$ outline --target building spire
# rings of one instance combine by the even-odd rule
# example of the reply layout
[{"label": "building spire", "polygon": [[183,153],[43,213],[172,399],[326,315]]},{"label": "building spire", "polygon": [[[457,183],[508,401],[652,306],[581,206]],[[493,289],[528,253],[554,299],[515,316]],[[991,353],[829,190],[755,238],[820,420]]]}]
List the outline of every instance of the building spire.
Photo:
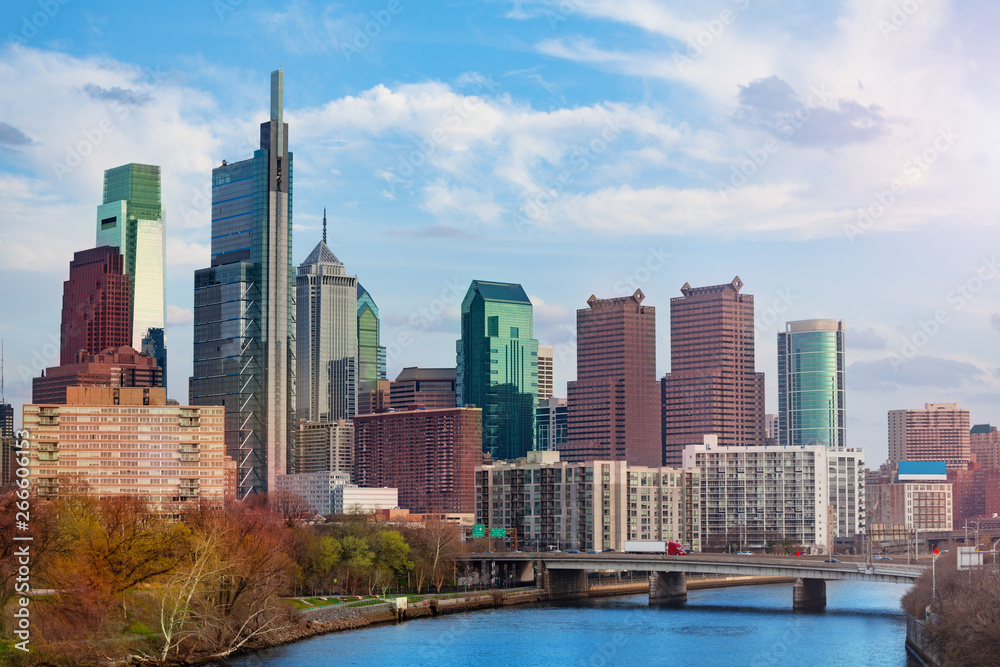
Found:
[{"label": "building spire", "polygon": [[0,405],[5,405],[6,403],[4,393],[4,384],[3,367],[4,363],[3,354],[3,349],[4,341],[0,338]]},{"label": "building spire", "polygon": [[324,206],[323,219],[323,231],[322,240],[324,244],[327,242],[327,224],[326,209]]}]

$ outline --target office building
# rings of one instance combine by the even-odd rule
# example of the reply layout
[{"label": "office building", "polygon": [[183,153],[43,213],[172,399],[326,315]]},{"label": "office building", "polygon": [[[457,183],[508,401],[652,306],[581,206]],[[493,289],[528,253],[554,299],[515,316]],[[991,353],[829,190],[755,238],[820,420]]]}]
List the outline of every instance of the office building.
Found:
[{"label": "office building", "polygon": [[898,471],[891,482],[879,484],[868,492],[869,500],[874,501],[871,507],[871,520],[877,527],[873,532],[877,539],[881,526],[889,526],[894,534],[916,531],[949,531],[953,529],[953,492],[947,463],[943,461],[904,461],[897,463]]},{"label": "office building", "polygon": [[357,307],[358,369],[357,377],[358,391],[358,414],[371,413],[371,393],[377,391],[379,380],[386,380],[386,348],[380,344],[380,330],[379,309],[370,294],[359,282],[357,288]]},{"label": "office building", "polygon": [[971,460],[970,437],[970,412],[959,408],[955,403],[926,403],[924,409],[902,410],[889,410],[888,415],[889,460],[895,463],[902,461],[946,461],[949,469],[967,469]]},{"label": "office building", "polygon": [[781,546],[800,547],[816,553],[827,553],[834,537],[853,537],[862,532],[865,516],[865,473],[863,453],[856,449],[806,445],[794,448],[778,446],[726,447],[719,445],[713,436],[707,436],[703,444],[684,448],[684,468],[697,467],[701,472],[701,512],[702,546],[705,550],[722,551],[731,546],[759,549]]},{"label": "office building", "polygon": [[131,163],[104,171],[103,200],[97,211],[97,245],[117,248],[124,258],[124,271],[129,277],[129,298],[131,318],[131,338],[126,344],[155,358],[158,366],[163,370],[164,382],[166,387],[166,350],[164,338],[166,304],[165,299],[165,257],[166,235],[161,195],[160,166]]},{"label": "office building", "polygon": [[778,414],[779,430],[778,443],[784,446],[821,445],[829,447],[845,447],[846,443],[844,322],[833,320],[805,320],[786,323],[786,331],[778,333]]},{"label": "office building", "polygon": [[536,446],[539,451],[558,451],[566,446],[568,430],[568,412],[567,399],[551,397],[547,399],[540,399],[536,412]]},{"label": "office building", "polygon": [[640,289],[630,296],[599,300],[593,295],[587,300],[588,308],[577,310],[577,379],[567,384],[568,426],[567,442],[560,449],[561,457],[566,461],[605,460],[625,460],[637,465],[660,466],[662,455],[660,420],[661,416],[655,365],[655,308],[642,305],[644,296]]},{"label": "office building", "polygon": [[676,466],[681,464],[683,447],[701,444],[704,435],[717,435],[720,446],[755,446],[764,443],[764,375],[755,371],[754,322],[754,296],[740,293],[744,283],[737,277],[729,284],[695,288],[686,283],[681,289],[683,297],[671,298],[670,324],[671,330],[671,369],[662,380],[663,431],[664,464]]},{"label": "office building", "polygon": [[986,424],[972,426],[970,433],[970,454],[975,463],[982,468],[991,469],[1000,469],[1000,431],[997,427]]},{"label": "office building", "polygon": [[297,416],[299,421],[325,422],[352,418],[357,412],[358,376],[358,298],[357,278],[346,274],[345,268],[326,244],[326,223],[324,215],[323,238],[298,269],[296,290]]},{"label": "office building", "polygon": [[377,380],[373,390],[366,392],[359,392],[359,409],[358,414],[370,414],[388,411],[390,409],[391,391],[391,386],[393,383],[387,380]]},{"label": "office building", "polygon": [[390,385],[390,409],[399,410],[418,405],[431,409],[456,407],[456,368],[427,368],[409,367],[403,369]]},{"label": "office building", "polygon": [[193,376],[189,386],[190,402],[195,405],[218,405],[226,407],[226,451],[237,461],[239,497],[273,488],[276,474],[286,474],[295,427],[295,280],[292,262],[292,154],[288,149],[288,126],[283,121],[283,73],[279,70],[271,73],[271,98],[270,121],[261,124],[260,147],[251,158],[233,163],[224,162],[212,171],[212,224],[211,267],[195,272]]},{"label": "office building", "polygon": [[482,412],[480,408],[455,407],[444,409],[409,410],[363,415],[354,418],[355,452],[353,482],[361,487],[390,487],[399,489],[399,505],[414,512],[447,512],[472,513],[474,504],[474,469],[482,460]]},{"label": "office building", "polygon": [[351,483],[349,474],[338,472],[314,472],[302,474],[280,475],[277,479],[278,488],[297,494],[309,504],[312,512],[321,515],[356,514],[371,514],[379,510],[389,510],[398,508],[398,490],[390,488],[362,488]]},{"label": "office building", "polygon": [[538,451],[514,461],[502,461],[480,466],[476,468],[476,522],[490,529],[505,528],[512,548],[528,550],[567,549],[624,549],[624,540],[653,540],[676,541],[696,551],[700,549],[698,494],[700,471],[631,465],[625,460],[573,462],[561,461],[559,452]]},{"label": "office building", "polygon": [[774,445],[778,444],[778,416],[775,414],[765,414],[765,445]]},{"label": "office building", "polygon": [[354,457],[354,429],[353,420],[342,419],[329,422],[300,422],[296,435],[296,457],[293,468],[295,474],[307,474],[327,472],[333,472],[349,476],[353,469]]},{"label": "office building", "polygon": [[151,503],[157,511],[170,514],[196,510],[204,503],[219,505],[225,501],[226,478],[224,436],[224,413],[222,407],[167,405],[165,388],[125,388],[69,387],[66,405],[23,405],[23,425],[32,434],[32,447],[28,450],[30,483],[43,499],[54,498],[65,492],[85,491],[98,497],[139,496]]},{"label": "office building", "polygon": [[539,401],[547,399],[552,397],[554,392],[554,348],[550,345],[538,345],[538,393],[537,397]]},{"label": "office building", "polygon": [[106,349],[132,345],[129,277],[124,270],[124,258],[114,247],[102,246],[88,250],[76,252],[70,266],[69,279],[64,282],[61,327],[60,365],[75,363],[78,353],[97,354]]},{"label": "office building", "polygon": [[[14,483],[16,466],[15,462],[14,413],[13,406],[5,402],[1,384],[0,387],[0,487]],[[2,371],[0,371],[0,382],[2,382]]]},{"label": "office building", "polygon": [[475,406],[482,409],[482,449],[496,460],[519,458],[534,448],[534,416],[537,400],[538,376],[538,342],[533,337],[532,305],[522,287],[516,284],[473,280],[461,306],[461,339],[457,341],[457,404]]},{"label": "office building", "polygon": [[37,404],[66,404],[66,387],[161,387],[163,375],[161,369],[153,358],[140,354],[127,345],[116,349],[109,349],[97,354],[78,353],[76,362],[46,369],[41,377],[32,378],[32,403]]}]

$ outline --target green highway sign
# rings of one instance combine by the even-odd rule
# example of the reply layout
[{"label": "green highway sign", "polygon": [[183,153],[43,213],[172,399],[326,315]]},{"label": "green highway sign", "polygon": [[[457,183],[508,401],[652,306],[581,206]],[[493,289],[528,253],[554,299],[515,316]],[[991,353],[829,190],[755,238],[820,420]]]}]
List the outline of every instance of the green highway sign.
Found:
[{"label": "green highway sign", "polygon": [[485,537],[485,525],[481,524],[473,524],[472,537]]},{"label": "green highway sign", "polygon": [[490,531],[490,537],[506,537],[506,529],[502,528],[492,528]]}]

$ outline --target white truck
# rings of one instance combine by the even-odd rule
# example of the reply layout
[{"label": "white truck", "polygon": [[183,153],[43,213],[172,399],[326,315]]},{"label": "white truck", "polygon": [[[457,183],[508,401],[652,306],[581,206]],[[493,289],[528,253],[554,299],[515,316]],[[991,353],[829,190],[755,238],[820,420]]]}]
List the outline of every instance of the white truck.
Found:
[{"label": "white truck", "polygon": [[673,555],[687,555],[687,553],[680,543],[650,540],[626,540],[624,543],[624,551],[627,553],[655,553]]}]

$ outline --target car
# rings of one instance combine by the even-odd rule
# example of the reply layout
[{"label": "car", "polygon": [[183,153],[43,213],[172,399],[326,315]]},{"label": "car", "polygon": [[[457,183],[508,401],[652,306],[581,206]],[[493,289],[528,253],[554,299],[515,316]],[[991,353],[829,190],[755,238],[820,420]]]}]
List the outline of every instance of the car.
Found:
[{"label": "car", "polygon": [[567,548],[566,553],[579,554],[581,553],[581,551],[577,549],[568,549]]},{"label": "car", "polygon": [[887,561],[891,561],[893,560],[891,557],[887,556],[875,556],[874,555],[873,560]]},{"label": "car", "polygon": [[824,561],[824,562],[833,563],[841,563],[841,561],[835,558],[829,558]]},{"label": "car", "polygon": [[611,548],[607,548],[602,551],[602,553],[615,553],[616,551],[615,549]]},{"label": "car", "polygon": [[737,554],[735,555],[748,556],[752,555],[754,554],[750,551],[740,551],[735,553]]},{"label": "car", "polygon": [[586,551],[587,554],[598,554],[599,552],[593,549],[591,549]]}]

